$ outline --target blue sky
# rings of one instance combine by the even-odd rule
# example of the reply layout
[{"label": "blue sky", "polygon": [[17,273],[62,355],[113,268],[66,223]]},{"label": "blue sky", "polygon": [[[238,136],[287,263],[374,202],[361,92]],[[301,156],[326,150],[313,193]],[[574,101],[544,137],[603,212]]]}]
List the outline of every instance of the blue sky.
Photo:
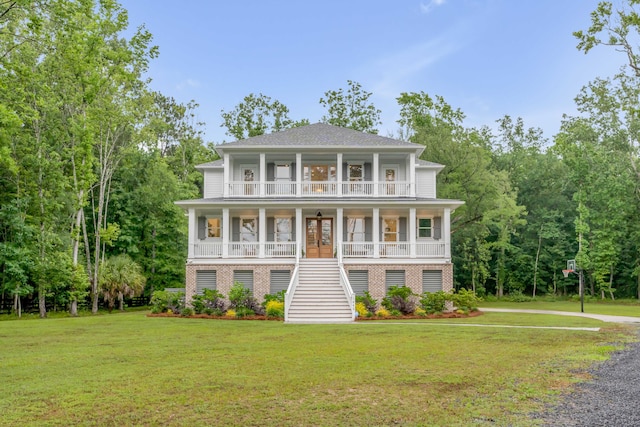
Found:
[{"label": "blue sky", "polygon": [[578,51],[572,32],[589,27],[591,11],[597,6],[598,0],[320,0],[313,1],[257,0],[222,1],[190,0],[119,0],[129,12],[130,25],[134,28],[144,23],[154,36],[161,55],[150,64],[151,88],[184,103],[192,99],[199,103],[198,119],[205,122],[205,140],[216,143],[232,140],[221,126],[221,110],[229,111],[249,93],[262,93],[287,105],[292,119],[308,118],[312,123],[319,121],[325,111],[318,101],[325,91],[347,87],[347,80],[357,81],[372,95],[371,100],[382,112],[379,134],[386,136],[396,133],[399,109],[395,100],[401,92],[423,91],[431,95],[442,95],[448,103],[465,112],[468,126],[494,125],[505,114],[523,118],[527,127],[541,127],[548,139],[558,132],[563,113],[576,114],[573,100],[582,86],[595,78],[613,75],[624,62],[625,57],[609,48],[598,48],[586,55]]}]

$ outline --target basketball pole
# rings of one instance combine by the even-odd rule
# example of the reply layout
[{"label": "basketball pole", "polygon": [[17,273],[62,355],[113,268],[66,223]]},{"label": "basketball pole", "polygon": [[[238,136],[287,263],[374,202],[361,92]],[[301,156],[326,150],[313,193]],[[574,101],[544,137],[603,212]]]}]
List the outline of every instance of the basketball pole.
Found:
[{"label": "basketball pole", "polygon": [[584,313],[584,284],[582,270],[578,268],[577,274],[578,272],[579,280],[579,289],[580,297],[581,309],[581,313]]}]

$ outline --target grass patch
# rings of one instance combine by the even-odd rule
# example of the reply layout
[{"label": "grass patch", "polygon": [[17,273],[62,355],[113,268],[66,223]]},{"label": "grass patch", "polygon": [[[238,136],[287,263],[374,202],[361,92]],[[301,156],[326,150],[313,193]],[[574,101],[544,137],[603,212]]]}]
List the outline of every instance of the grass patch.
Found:
[{"label": "grass patch", "polygon": [[[526,414],[540,409],[550,396],[573,382],[578,371],[618,347],[614,343],[630,339],[632,327],[608,326],[601,332],[445,327],[431,328],[418,324],[368,326],[364,324],[346,325],[295,325],[262,321],[232,321],[174,318],[147,318],[140,312],[90,317],[0,322],[0,364],[3,368],[3,380],[0,386],[0,408],[4,425],[252,425],[275,426],[328,425],[532,425]],[[509,314],[494,313],[467,320],[499,323],[509,321]]]},{"label": "grass patch", "polygon": [[[480,307],[495,308],[535,309],[540,310],[549,310],[575,312],[580,312],[580,301],[548,301],[541,299],[536,301],[522,302],[494,301],[484,301],[480,303]],[[609,300],[608,302],[584,302],[584,311],[587,313],[625,316],[640,317],[640,303],[632,304],[627,301],[618,304]]]}]

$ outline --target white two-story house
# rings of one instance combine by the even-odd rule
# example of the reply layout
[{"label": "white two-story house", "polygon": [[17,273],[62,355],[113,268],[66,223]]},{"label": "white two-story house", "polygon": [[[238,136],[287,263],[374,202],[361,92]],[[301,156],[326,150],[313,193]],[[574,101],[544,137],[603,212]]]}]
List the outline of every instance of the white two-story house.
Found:
[{"label": "white two-story house", "polygon": [[457,200],[437,199],[436,194],[436,175],[445,166],[419,159],[424,146],[399,140],[319,123],[219,145],[215,148],[222,159],[197,166],[204,174],[204,198],[176,202],[188,213],[189,241],[186,274],[187,301],[204,288],[214,288],[226,295],[236,280],[251,289],[260,302],[265,294],[286,290],[285,320],[291,322],[353,321],[355,314],[355,296],[367,291],[380,302],[391,285],[407,285],[416,292],[450,290],[453,284],[451,257],[450,218],[453,211],[464,203]]}]

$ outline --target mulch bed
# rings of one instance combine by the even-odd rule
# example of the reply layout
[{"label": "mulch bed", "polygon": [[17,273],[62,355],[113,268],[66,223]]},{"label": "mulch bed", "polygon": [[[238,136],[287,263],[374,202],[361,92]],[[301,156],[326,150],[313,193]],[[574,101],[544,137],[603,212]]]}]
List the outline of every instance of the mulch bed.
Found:
[{"label": "mulch bed", "polygon": [[[393,316],[385,317],[371,316],[373,317],[357,317],[356,321],[369,321],[392,320],[434,319],[467,318],[476,317],[484,314],[480,311],[476,311],[468,314],[463,314],[452,312],[422,316],[416,315]],[[262,315],[255,315],[238,318],[234,317],[208,315],[206,314],[195,314],[188,316],[184,316],[172,313],[149,313],[146,317],[172,317],[195,318],[207,319],[230,320],[261,320],[282,321],[282,318],[269,317]]]}]

